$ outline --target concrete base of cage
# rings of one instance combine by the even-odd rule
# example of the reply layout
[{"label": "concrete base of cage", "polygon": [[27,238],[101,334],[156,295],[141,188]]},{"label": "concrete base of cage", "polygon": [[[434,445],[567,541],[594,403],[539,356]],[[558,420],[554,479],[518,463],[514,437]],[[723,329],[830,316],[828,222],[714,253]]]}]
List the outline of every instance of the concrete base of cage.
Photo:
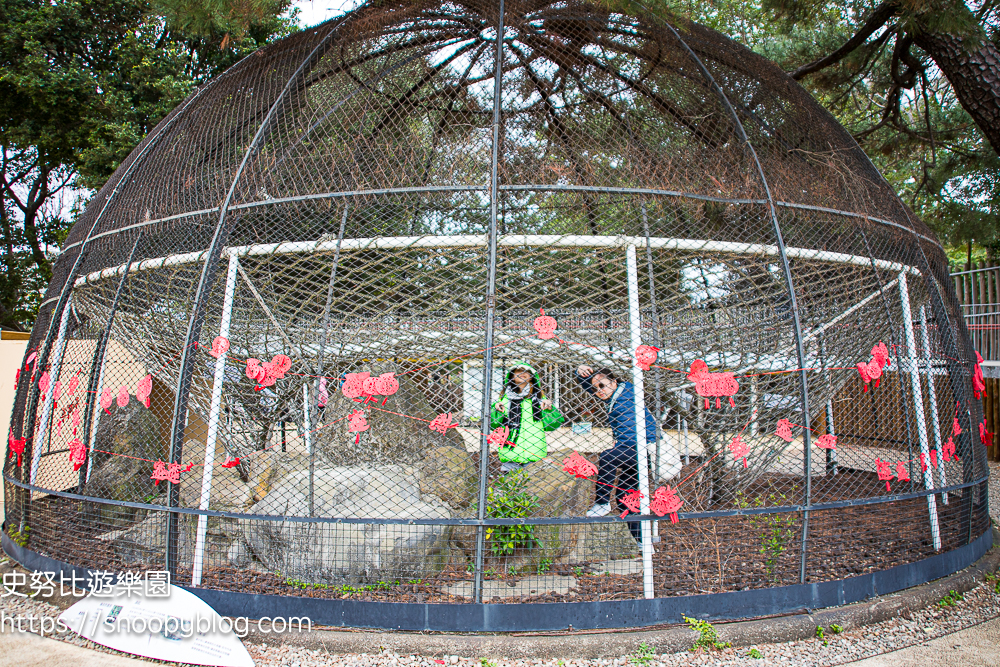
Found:
[{"label": "concrete base of cage", "polygon": [[[313,625],[415,631],[470,632],[506,632],[634,628],[678,622],[683,615],[711,621],[743,619],[844,605],[907,589],[950,575],[975,563],[993,546],[993,532],[990,528],[966,545],[919,561],[841,580],[722,593],[634,600],[531,604],[472,604],[391,603],[252,594],[186,587],[224,616],[269,617],[308,617]],[[32,570],[86,576],[86,570],[48,557],[14,543],[7,535],[5,524],[0,542],[4,552],[24,567]]]}]

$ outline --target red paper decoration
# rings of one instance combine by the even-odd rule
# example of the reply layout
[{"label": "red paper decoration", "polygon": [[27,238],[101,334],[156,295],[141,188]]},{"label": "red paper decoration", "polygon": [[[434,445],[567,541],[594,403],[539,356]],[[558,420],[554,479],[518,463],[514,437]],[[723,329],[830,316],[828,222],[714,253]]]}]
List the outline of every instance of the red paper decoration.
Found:
[{"label": "red paper decoration", "polygon": [[790,443],[792,440],[792,435],[791,431],[792,423],[787,419],[782,419],[777,422],[776,436]]},{"label": "red paper decoration", "polygon": [[962,431],[959,421],[956,416],[953,421],[952,430],[952,436],[958,436]]},{"label": "red paper decoration", "polygon": [[921,472],[926,472],[928,468],[927,461],[927,456],[923,453],[919,453],[919,459],[921,464],[921,468],[922,468]]},{"label": "red paper decoration", "polygon": [[873,360],[877,362],[880,367],[887,367],[889,364],[889,352],[887,346],[881,341],[872,348],[871,353]]},{"label": "red paper decoration", "polygon": [[882,367],[877,361],[873,360],[869,362],[859,362],[856,366],[864,384],[863,392],[867,392],[869,383],[874,380],[874,387],[878,388],[880,379],[882,372]]},{"label": "red paper decoration", "polygon": [[238,457],[233,460],[227,452],[225,461],[220,465],[224,468],[231,468],[236,467],[240,462],[240,458]]},{"label": "red paper decoration", "polygon": [[430,422],[428,426],[430,430],[444,434],[450,428],[457,426],[457,423],[452,423],[452,412],[441,413]]},{"label": "red paper decoration", "polygon": [[213,341],[209,354],[217,359],[218,359],[226,353],[230,347],[230,342],[226,337],[218,336]]},{"label": "red paper decoration", "polygon": [[53,400],[58,401],[61,396],[62,382],[57,380],[53,385]]},{"label": "red paper decoration", "polygon": [[980,365],[984,361],[978,351],[975,351],[977,361],[974,367],[974,372],[972,380],[973,384],[974,396],[977,400],[981,399],[981,395],[985,395],[985,384],[982,370]]},{"label": "red paper decoration", "polygon": [[291,362],[290,358],[282,354],[273,356],[272,361],[261,363],[257,358],[248,358],[246,364],[246,376],[257,381],[257,385],[254,391],[259,391],[266,387],[273,386],[278,379],[283,379],[285,374],[291,368]]},{"label": "red paper decoration", "polygon": [[46,394],[49,388],[51,383],[49,373],[46,371],[41,374],[38,385],[42,395]]},{"label": "red paper decoration", "polygon": [[650,504],[650,510],[659,516],[670,515],[671,523],[678,523],[678,518],[677,513],[683,505],[683,501],[676,497],[676,491],[668,485],[659,487],[653,494],[653,498]]},{"label": "red paper decoration", "polygon": [[130,400],[130,395],[127,387],[121,386],[119,389],[117,396],[117,404],[119,408],[125,408],[128,404]]},{"label": "red paper decoration", "polygon": [[357,433],[355,443],[355,444],[359,444],[361,432],[368,430],[369,426],[366,419],[365,413],[361,410],[355,409],[349,416],[349,433]]},{"label": "red paper decoration", "polygon": [[568,473],[572,474],[576,477],[585,479],[597,473],[599,469],[594,464],[575,451],[571,455],[563,460],[563,470]]},{"label": "red paper decoration", "polygon": [[32,352],[27,358],[25,362],[25,366],[24,367],[27,372],[30,366],[37,356],[37,352]]},{"label": "red paper decoration", "polygon": [[876,459],[877,471],[878,479],[881,481],[885,481],[887,492],[891,492],[890,482],[894,477],[889,462]]},{"label": "red paper decoration", "polygon": [[80,379],[79,378],[79,372],[73,376],[69,382],[67,392],[68,396],[72,397],[78,387]]},{"label": "red paper decoration", "polygon": [[946,443],[942,446],[941,453],[941,457],[944,462],[949,462],[954,455],[955,460],[960,460],[956,453],[956,447],[952,438],[949,438]]},{"label": "red paper decoration", "polygon": [[150,374],[148,374],[137,383],[135,395],[137,400],[147,408],[150,408],[150,396],[152,388],[152,379]]},{"label": "red paper decoration", "polygon": [[739,388],[739,384],[735,379],[733,373],[725,372],[710,373],[705,361],[699,359],[692,363],[687,379],[694,382],[697,394],[705,399],[705,410],[710,408],[710,398],[716,398],[716,408],[721,408],[720,397],[728,397],[730,406],[735,407],[732,396],[736,394]]},{"label": "red paper decoration", "polygon": [[71,415],[73,428],[73,434],[76,435],[77,433],[77,429],[79,426],[80,421],[80,417],[79,412],[76,405],[74,405],[72,411]]},{"label": "red paper decoration", "polygon": [[11,433],[9,436],[9,449],[8,458],[16,458],[16,464],[19,468],[22,464],[22,455],[24,451],[26,442],[26,438],[14,439]]},{"label": "red paper decoration", "polygon": [[737,435],[730,441],[729,448],[732,454],[734,462],[742,459],[745,470],[748,466],[746,458],[749,453],[749,448],[740,435]]},{"label": "red paper decoration", "polygon": [[619,502],[627,508],[620,516],[620,518],[625,518],[630,512],[637,513],[640,511],[642,494],[638,490],[632,489],[626,492],[623,496],[619,497]]},{"label": "red paper decoration", "polygon": [[534,319],[533,326],[536,331],[539,338],[543,340],[547,340],[554,337],[554,332],[557,327],[557,321],[552,317],[544,314],[544,309],[540,309],[541,315]]},{"label": "red paper decoration", "polygon": [[87,451],[87,447],[77,438],[75,438],[68,443],[69,447],[69,461],[74,467],[74,471],[78,471],[86,461]]},{"label": "red paper decoration", "polygon": [[984,446],[989,447],[993,445],[993,439],[994,433],[988,431],[986,427],[986,419],[979,425],[980,436],[981,442]]},{"label": "red paper decoration", "polygon": [[[498,445],[502,446],[507,444],[507,439],[509,435],[509,427],[505,426],[503,427],[499,427],[495,429],[488,435],[487,440],[488,445]],[[510,446],[513,446],[512,442]]]},{"label": "red paper decoration", "polygon": [[165,481],[175,484],[179,484],[180,480],[180,473],[190,471],[194,464],[189,462],[185,467],[178,463],[167,463],[158,459],[154,464],[154,470],[151,479],[155,480],[154,485],[158,485],[160,481]]},{"label": "red paper decoration", "polygon": [[364,395],[364,381],[371,376],[369,372],[361,372],[357,373],[350,373],[346,374],[344,382],[341,389],[344,396],[349,399],[355,400]]},{"label": "red paper decoration", "polygon": [[938,466],[938,452],[935,448],[930,451],[930,458],[932,467],[937,468]]},{"label": "red paper decoration", "polygon": [[649,371],[652,364],[656,362],[660,349],[649,345],[640,345],[636,350],[636,357],[639,367],[644,371]]},{"label": "red paper decoration", "polygon": [[907,466],[901,461],[896,463],[896,476],[899,481],[910,481],[910,477]]},{"label": "red paper decoration", "polygon": [[824,434],[815,441],[816,446],[820,448],[832,450],[836,449],[837,436],[830,434]]},{"label": "red paper decoration", "polygon": [[113,399],[110,388],[105,387],[102,392],[100,399],[100,404],[101,408],[105,410],[106,413],[111,414],[109,409],[113,402]]}]

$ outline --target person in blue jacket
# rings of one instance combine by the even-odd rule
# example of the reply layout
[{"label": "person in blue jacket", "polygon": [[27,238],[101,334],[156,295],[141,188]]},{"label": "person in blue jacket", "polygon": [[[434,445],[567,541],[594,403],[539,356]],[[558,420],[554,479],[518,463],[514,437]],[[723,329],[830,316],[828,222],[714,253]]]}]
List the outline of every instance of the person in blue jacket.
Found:
[{"label": "person in blue jacket", "polygon": [[[604,368],[594,371],[590,366],[580,365],[575,375],[577,382],[589,393],[604,401],[608,420],[614,439],[614,446],[602,452],[599,459],[598,480],[595,503],[587,512],[587,517],[600,517],[610,513],[611,486],[615,481],[616,472],[621,470],[616,498],[620,499],[628,489],[638,489],[639,477],[637,457],[637,442],[635,412],[635,392],[631,382],[620,382],[611,369]],[[656,442],[656,426],[654,416],[646,408],[645,415],[646,443]],[[629,527],[634,537],[638,540],[639,522],[630,522]]]}]

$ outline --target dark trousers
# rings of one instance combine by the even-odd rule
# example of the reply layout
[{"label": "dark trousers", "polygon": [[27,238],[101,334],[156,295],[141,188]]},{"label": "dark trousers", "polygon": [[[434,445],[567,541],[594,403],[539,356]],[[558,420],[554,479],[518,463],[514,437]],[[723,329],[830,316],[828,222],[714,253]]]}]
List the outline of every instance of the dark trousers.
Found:
[{"label": "dark trousers", "polygon": [[[606,504],[610,502],[612,487],[615,483],[616,472],[620,471],[615,496],[622,511],[626,509],[621,499],[629,489],[638,489],[639,482],[636,450],[634,446],[617,446],[600,454],[596,491],[596,503]],[[641,540],[640,522],[628,522],[629,528],[633,538],[637,541]]]}]

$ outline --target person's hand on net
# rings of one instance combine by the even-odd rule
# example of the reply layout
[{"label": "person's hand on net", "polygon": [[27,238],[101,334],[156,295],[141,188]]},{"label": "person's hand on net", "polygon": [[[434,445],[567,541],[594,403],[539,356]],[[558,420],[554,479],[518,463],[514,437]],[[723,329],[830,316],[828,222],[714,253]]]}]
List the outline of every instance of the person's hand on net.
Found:
[{"label": "person's hand on net", "polygon": [[586,378],[592,375],[594,371],[591,366],[585,365],[580,365],[577,370],[577,372],[581,377]]},{"label": "person's hand on net", "polygon": [[547,410],[551,409],[553,404],[552,400],[548,399],[543,399],[541,402],[541,407],[543,410]]}]

